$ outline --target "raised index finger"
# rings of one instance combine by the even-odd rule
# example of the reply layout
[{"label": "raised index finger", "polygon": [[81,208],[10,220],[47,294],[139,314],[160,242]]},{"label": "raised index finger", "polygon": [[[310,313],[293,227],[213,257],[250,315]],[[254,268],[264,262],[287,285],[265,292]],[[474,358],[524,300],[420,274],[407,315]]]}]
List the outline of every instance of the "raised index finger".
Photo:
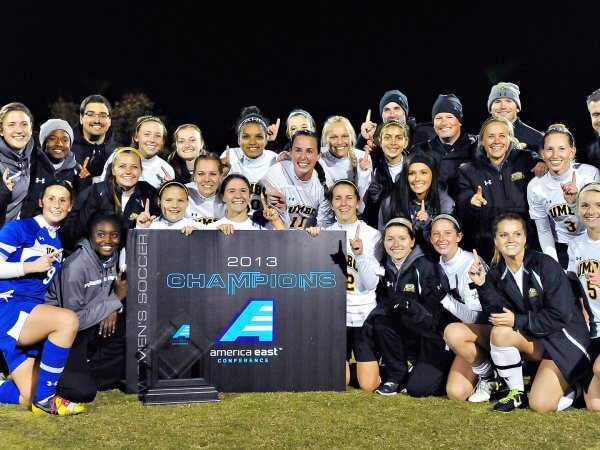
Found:
[{"label": "raised index finger", "polygon": [[367,122],[367,123],[371,121],[371,109],[368,109],[368,110],[365,121]]},{"label": "raised index finger", "polygon": [[575,188],[576,186],[576,172],[577,171],[573,170],[572,179],[572,184],[573,184]]},{"label": "raised index finger", "polygon": [[89,163],[90,157],[86,157],[83,163],[82,168],[85,169],[87,168],[87,164]]},{"label": "raised index finger", "polygon": [[361,224],[358,224],[356,230],[354,239],[359,239],[360,225]]},{"label": "raised index finger", "polygon": [[421,203],[421,211],[425,212],[426,210],[424,200],[422,200]]},{"label": "raised index finger", "polygon": [[476,249],[473,249],[473,253],[474,261],[475,264],[480,264],[480,259],[477,253]]},{"label": "raised index finger", "polygon": [[145,211],[149,216],[150,212],[150,206],[149,199],[146,199],[145,206],[144,212]]}]

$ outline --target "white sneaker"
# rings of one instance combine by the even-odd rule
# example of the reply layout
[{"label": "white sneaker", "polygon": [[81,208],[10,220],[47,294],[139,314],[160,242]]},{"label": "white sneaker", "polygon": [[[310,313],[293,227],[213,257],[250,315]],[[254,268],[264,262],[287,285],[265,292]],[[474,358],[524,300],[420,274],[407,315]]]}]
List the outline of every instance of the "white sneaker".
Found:
[{"label": "white sneaker", "polygon": [[474,389],[470,397],[469,395],[468,401],[477,403],[490,401],[492,394],[493,394],[499,391],[502,385],[501,380],[498,376],[490,379],[486,379],[479,377],[477,384]]}]

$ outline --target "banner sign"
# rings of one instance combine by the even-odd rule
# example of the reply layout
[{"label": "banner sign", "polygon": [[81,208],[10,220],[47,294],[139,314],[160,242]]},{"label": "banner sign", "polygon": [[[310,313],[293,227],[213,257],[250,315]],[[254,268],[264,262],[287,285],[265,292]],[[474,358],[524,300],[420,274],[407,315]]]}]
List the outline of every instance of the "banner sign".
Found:
[{"label": "banner sign", "polygon": [[203,378],[220,392],[242,392],[345,390],[346,309],[345,234],[339,231],[323,232],[317,238],[300,231],[237,231],[230,237],[216,231],[198,231],[189,236],[170,230],[131,230],[128,237],[127,254],[127,276],[129,292],[127,298],[127,391],[134,394],[148,388],[143,367],[154,364],[153,370],[160,380]]}]

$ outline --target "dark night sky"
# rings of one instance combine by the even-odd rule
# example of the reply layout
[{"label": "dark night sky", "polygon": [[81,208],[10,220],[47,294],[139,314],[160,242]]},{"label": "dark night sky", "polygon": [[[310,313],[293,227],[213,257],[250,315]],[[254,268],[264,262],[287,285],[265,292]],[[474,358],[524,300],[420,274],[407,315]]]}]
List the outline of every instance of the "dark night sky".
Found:
[{"label": "dark night sky", "polygon": [[409,97],[410,114],[421,122],[430,120],[431,107],[438,94],[452,92],[461,99],[465,113],[465,128],[475,134],[487,115],[486,103],[491,85],[499,81],[513,81],[521,87],[522,120],[541,130],[554,121],[566,122],[583,145],[592,138],[584,100],[591,91],[600,87],[600,1],[507,1],[503,2],[429,1],[309,2],[256,1],[237,8],[229,1],[122,1],[118,7],[106,2],[14,2],[0,6],[0,31],[3,61],[0,70],[0,104],[19,100],[31,107],[38,125],[48,117],[48,105],[60,95],[79,103],[87,94],[99,92],[114,101],[127,91],[143,91],[156,103],[156,112],[167,116],[170,134],[179,123],[192,122],[202,127],[211,150],[221,150],[226,143],[234,143],[233,127],[242,106],[256,104],[269,119],[285,118],[293,107],[300,106],[310,111],[321,125],[330,114],[345,114],[358,130],[368,108],[376,109],[382,93],[397,87]]}]

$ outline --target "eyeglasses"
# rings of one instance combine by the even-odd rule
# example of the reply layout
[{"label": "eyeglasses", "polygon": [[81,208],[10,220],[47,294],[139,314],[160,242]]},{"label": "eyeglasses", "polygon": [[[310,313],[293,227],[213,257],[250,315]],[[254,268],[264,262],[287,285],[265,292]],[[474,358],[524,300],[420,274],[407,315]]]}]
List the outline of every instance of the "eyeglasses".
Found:
[{"label": "eyeglasses", "polygon": [[104,112],[97,113],[92,111],[87,111],[83,114],[88,117],[93,118],[97,117],[101,119],[106,119],[110,117],[110,116],[108,113]]}]

